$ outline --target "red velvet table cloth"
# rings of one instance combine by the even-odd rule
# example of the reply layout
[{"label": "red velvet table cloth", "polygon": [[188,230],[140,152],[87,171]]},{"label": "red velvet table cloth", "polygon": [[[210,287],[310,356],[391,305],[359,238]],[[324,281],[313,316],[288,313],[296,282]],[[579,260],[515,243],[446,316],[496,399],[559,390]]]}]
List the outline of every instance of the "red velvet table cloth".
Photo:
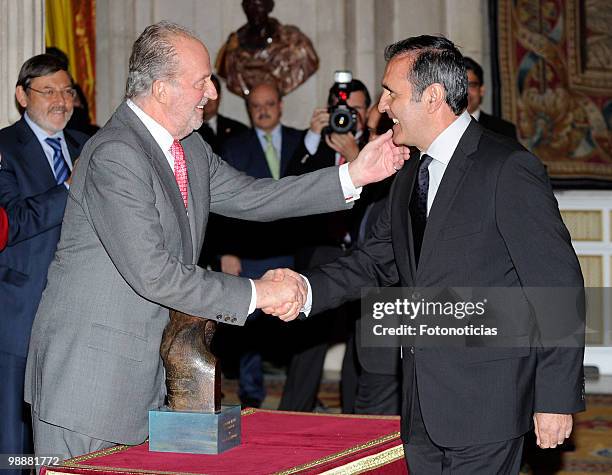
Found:
[{"label": "red velvet table cloth", "polygon": [[114,475],[119,474],[266,474],[319,473],[342,474],[355,473],[406,474],[402,443],[399,437],[399,417],[337,415],[301,413],[247,409],[242,412],[242,441],[240,446],[218,455],[210,455],[149,452],[147,443],[136,446],[120,446],[71,459],[56,467],[48,467],[45,475],[68,474]]}]

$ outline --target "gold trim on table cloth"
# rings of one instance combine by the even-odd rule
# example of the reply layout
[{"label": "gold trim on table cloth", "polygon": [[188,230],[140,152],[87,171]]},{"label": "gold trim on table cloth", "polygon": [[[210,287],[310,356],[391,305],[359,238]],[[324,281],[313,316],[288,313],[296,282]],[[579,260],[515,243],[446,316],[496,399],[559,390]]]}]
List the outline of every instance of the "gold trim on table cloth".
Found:
[{"label": "gold trim on table cloth", "polygon": [[404,452],[403,445],[398,445],[398,446],[390,448],[384,451],[349,463],[321,473],[321,475],[355,475],[379,468],[404,458]]}]

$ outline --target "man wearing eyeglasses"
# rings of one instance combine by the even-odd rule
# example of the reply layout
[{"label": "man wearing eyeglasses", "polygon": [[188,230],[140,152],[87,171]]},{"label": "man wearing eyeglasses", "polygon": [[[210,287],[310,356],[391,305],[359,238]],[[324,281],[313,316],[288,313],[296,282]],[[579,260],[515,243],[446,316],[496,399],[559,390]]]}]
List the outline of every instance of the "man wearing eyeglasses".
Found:
[{"label": "man wearing eyeglasses", "polygon": [[28,409],[23,401],[23,387],[26,358],[31,327],[46,282],[47,272],[60,236],[60,228],[68,195],[72,169],[84,143],[88,137],[80,132],[64,130],[72,114],[75,92],[71,78],[62,62],[50,55],[43,54],[32,57],[24,63],[19,73],[16,89],[16,99],[24,115],[17,123],[0,130],[0,207],[5,208],[11,220],[11,245],[0,254],[0,349],[0,406],[4,410],[0,421],[0,453],[23,454],[33,453]]}]

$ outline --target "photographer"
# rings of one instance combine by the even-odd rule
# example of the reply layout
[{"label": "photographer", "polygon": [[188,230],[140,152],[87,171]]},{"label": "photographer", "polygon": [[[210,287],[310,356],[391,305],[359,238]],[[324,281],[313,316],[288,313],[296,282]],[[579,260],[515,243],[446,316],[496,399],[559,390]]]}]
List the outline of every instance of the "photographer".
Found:
[{"label": "photographer", "polygon": [[294,171],[298,174],[328,166],[337,165],[354,160],[363,146],[367,141],[367,137],[365,124],[367,111],[371,102],[370,96],[365,85],[359,79],[352,79],[347,84],[347,92],[346,107],[354,109],[354,128],[345,133],[334,132],[330,125],[330,109],[333,110],[341,100],[337,94],[337,82],[330,90],[327,108],[316,108],[311,116],[310,128],[305,135],[303,146],[296,154],[297,162]]},{"label": "photographer", "polygon": [[[315,109],[312,115],[311,124],[288,167],[287,175],[299,175],[330,166],[337,166],[355,159],[361,149],[367,142],[366,114],[371,102],[369,93],[363,82],[351,78],[350,73],[343,71],[336,74],[336,81],[329,92],[328,107]],[[319,315],[303,322],[295,321],[288,324],[288,331],[295,335],[287,340],[296,343],[287,375],[279,410],[311,412],[316,409],[316,399],[326,353],[331,343],[347,341],[354,328],[354,319],[359,313],[342,307]],[[295,264],[297,270],[303,270],[332,261],[344,254],[356,240],[360,221],[367,203],[362,199],[369,191],[364,189],[364,194],[353,209],[304,218],[300,218],[300,249],[296,255]],[[351,344],[343,362],[341,387],[343,412],[352,414],[357,382],[356,368]]]}]

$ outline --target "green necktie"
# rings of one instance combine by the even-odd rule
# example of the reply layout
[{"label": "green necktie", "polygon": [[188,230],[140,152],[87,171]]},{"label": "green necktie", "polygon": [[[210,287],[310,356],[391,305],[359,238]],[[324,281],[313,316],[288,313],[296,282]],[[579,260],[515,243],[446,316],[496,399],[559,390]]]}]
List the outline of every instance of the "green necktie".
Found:
[{"label": "green necktie", "polygon": [[280,179],[280,162],[275,148],[272,142],[272,138],[271,134],[266,134],[264,135],[266,143],[265,155],[268,166],[274,179]]}]

